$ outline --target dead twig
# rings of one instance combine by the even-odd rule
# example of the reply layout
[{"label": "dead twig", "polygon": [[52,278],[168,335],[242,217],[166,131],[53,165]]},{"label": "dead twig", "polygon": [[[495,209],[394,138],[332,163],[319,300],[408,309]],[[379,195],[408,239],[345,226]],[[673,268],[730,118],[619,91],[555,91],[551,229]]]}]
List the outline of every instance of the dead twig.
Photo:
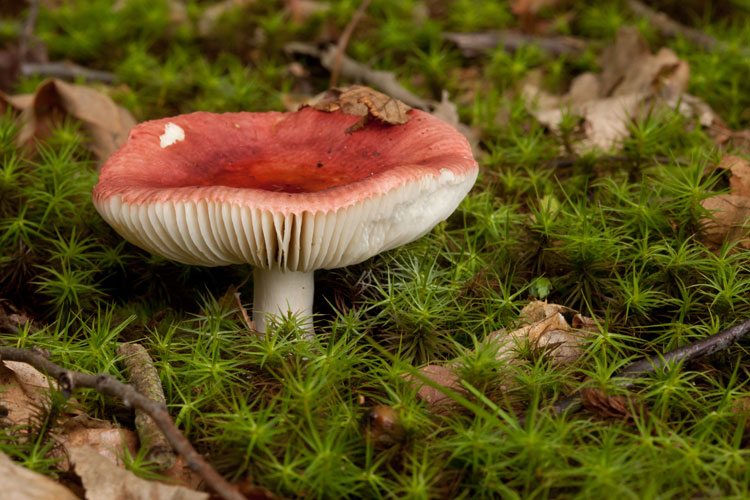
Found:
[{"label": "dead twig", "polygon": [[[117,354],[122,357],[122,362],[125,367],[129,382],[134,386],[137,391],[157,403],[165,405],[166,401],[158,373],[151,358],[145,348],[139,344],[120,344],[116,349]],[[156,422],[144,410],[136,409],[135,414],[135,425],[140,442],[150,447],[145,459],[157,463],[160,469],[167,469],[174,464],[176,457],[164,434],[160,431]]]},{"label": "dead twig", "polygon": [[342,61],[342,57],[344,53],[354,29],[361,19],[370,3],[371,0],[363,0],[355,12],[339,38],[336,49],[333,66],[330,71],[331,73],[329,87],[333,88],[337,86]]},{"label": "dead twig", "polygon": [[555,56],[566,54],[576,55],[586,48],[587,42],[581,39],[567,36],[544,37],[534,36],[507,30],[493,30],[489,31],[470,33],[455,32],[443,33],[442,38],[456,44],[465,57],[473,57],[486,52],[500,46],[509,52],[515,52],[524,46],[534,45],[548,53]]},{"label": "dead twig", "polygon": [[[666,353],[656,355],[630,363],[616,374],[615,378],[625,378],[621,386],[625,389],[630,389],[635,385],[632,380],[638,378],[641,374],[653,372],[660,369],[668,370],[678,363],[692,361],[709,356],[717,352],[725,350],[750,332],[750,318],[741,323],[701,340],[675,349]],[[553,415],[576,412],[582,408],[582,398],[581,391],[576,391],[575,393],[557,402],[549,409]]]},{"label": "dead twig", "polygon": [[57,61],[44,63],[30,62],[23,62],[20,66],[20,71],[23,76],[28,77],[38,75],[69,80],[74,80],[80,78],[91,81],[99,81],[109,84],[117,83],[119,80],[117,76],[112,73],[104,71],[90,69],[67,61]]},{"label": "dead twig", "polygon": [[[643,17],[663,35],[672,38],[680,36],[708,51],[724,51],[729,48],[728,44],[700,30],[686,26],[672,19],[664,13],[655,10],[639,0],[628,0],[627,4],[630,10],[635,14]],[[750,54],[750,50],[744,49],[740,52],[744,54]]]},{"label": "dead twig", "polygon": [[127,406],[142,410],[154,420],[169,443],[185,460],[190,468],[200,474],[212,490],[225,500],[244,500],[244,496],[221,476],[193,447],[190,443],[175,426],[164,404],[153,401],[139,392],[132,386],[120,382],[110,375],[106,374],[93,375],[68,370],[46,359],[42,354],[29,350],[0,346],[0,359],[26,363],[58,381],[59,387],[68,396],[77,388],[91,388],[102,394],[118,398]]},{"label": "dead twig", "polygon": [[39,0],[31,0],[29,6],[29,11],[18,39],[18,48],[19,58],[22,62],[26,60],[30,47],[34,38],[34,32],[39,11]]},{"label": "dead twig", "polygon": [[[412,107],[424,110],[429,110],[431,106],[429,101],[414,94],[400,84],[393,73],[388,71],[375,70],[342,54],[340,68],[341,77],[355,81],[361,81],[399,100]],[[306,55],[319,59],[322,66],[330,71],[334,68],[337,49],[337,45],[330,45],[326,48],[321,49],[314,45],[301,42],[291,42],[284,47],[288,53]]]}]

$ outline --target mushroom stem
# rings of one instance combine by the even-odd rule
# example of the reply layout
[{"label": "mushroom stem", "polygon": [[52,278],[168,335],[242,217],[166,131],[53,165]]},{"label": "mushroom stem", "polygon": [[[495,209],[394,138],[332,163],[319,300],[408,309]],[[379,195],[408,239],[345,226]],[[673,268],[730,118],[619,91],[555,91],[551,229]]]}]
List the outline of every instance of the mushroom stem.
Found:
[{"label": "mushroom stem", "polygon": [[304,322],[305,336],[312,336],[313,332],[312,317],[312,308],[314,293],[314,272],[299,272],[283,271],[278,269],[272,270],[254,268],[254,287],[253,320],[258,331],[262,333],[266,332],[266,314],[285,315],[289,313],[293,313]]}]

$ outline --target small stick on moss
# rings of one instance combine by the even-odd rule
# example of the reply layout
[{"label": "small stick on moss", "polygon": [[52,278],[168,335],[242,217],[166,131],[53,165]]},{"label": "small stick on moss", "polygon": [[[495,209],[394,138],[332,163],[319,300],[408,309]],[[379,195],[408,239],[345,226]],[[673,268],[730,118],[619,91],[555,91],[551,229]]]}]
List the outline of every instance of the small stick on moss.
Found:
[{"label": "small stick on moss", "polygon": [[[750,332],[750,318],[741,323],[701,340],[675,349],[666,353],[654,355],[631,363],[617,373],[614,377],[627,379],[621,386],[626,389],[632,388],[635,383],[631,381],[646,373],[651,373],[659,369],[669,370],[674,365],[681,362],[687,362],[706,357],[718,352],[725,350]],[[555,415],[576,412],[582,408],[581,393],[578,391],[557,402],[550,408],[550,412]]]},{"label": "small stick on moss", "polygon": [[534,36],[507,30],[493,30],[480,32],[449,32],[442,35],[443,39],[455,43],[464,57],[473,57],[487,52],[501,45],[506,52],[514,53],[524,46],[535,46],[548,53],[557,56],[567,54],[576,55],[584,51],[588,43],[582,39],[566,36],[544,37]]},{"label": "small stick on moss", "polygon": [[339,77],[343,54],[346,49],[349,40],[356,26],[363,16],[371,0],[363,0],[355,12],[339,38],[336,48],[335,56],[331,73],[329,87],[336,87]]},{"label": "small stick on moss", "polygon": [[[341,54],[340,74],[347,79],[357,82],[363,82],[412,107],[424,110],[430,110],[433,104],[411,92],[399,83],[394,73],[389,71],[375,70],[343,54]],[[285,47],[285,51],[290,54],[300,54],[317,58],[323,67],[331,71],[335,63],[337,45],[330,45],[326,48],[321,49],[314,45],[301,42],[290,42]]]},{"label": "small stick on moss", "polygon": [[[130,384],[134,386],[137,391],[157,403],[166,405],[166,401],[158,373],[151,358],[143,346],[139,344],[119,344],[116,351],[122,358]],[[135,409],[135,425],[141,444],[150,447],[145,459],[157,464],[160,469],[167,469],[174,464],[176,457],[166,437],[160,430],[156,422],[147,413],[140,409]]]},{"label": "small stick on moss", "polygon": [[[672,38],[680,36],[704,49],[708,51],[725,51],[730,47],[725,42],[718,40],[712,36],[700,30],[686,26],[672,19],[664,13],[655,10],[639,0],[628,0],[627,4],[632,12],[647,19],[649,23],[665,36]],[[750,53],[747,49],[741,49],[741,53],[746,55]]]},{"label": "small stick on moss", "polygon": [[225,480],[193,447],[190,443],[175,426],[164,404],[155,402],[138,392],[133,386],[120,382],[110,375],[106,374],[93,375],[67,370],[45,358],[42,354],[29,350],[0,346],[0,359],[26,363],[58,381],[60,389],[68,396],[77,388],[91,388],[102,394],[118,398],[127,406],[142,410],[152,417],[172,447],[184,458],[190,469],[201,475],[211,489],[222,498],[226,500],[244,500],[244,496],[232,485]]}]

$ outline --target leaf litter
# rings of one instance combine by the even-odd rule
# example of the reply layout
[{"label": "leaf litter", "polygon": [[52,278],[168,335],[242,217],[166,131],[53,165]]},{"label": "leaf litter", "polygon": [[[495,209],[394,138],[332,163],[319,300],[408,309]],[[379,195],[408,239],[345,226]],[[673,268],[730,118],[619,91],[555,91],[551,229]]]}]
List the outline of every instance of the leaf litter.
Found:
[{"label": "leaf litter", "polygon": [[708,126],[714,121],[715,115],[708,105],[686,93],[690,74],[689,65],[668,48],[663,48],[652,54],[647,43],[635,27],[626,26],[618,30],[615,43],[604,50],[600,56],[601,73],[584,72],[573,80],[567,93],[559,96],[550,94],[541,89],[540,80],[541,76],[538,72],[527,78],[522,91],[530,110],[538,120],[557,134],[561,133],[560,127],[567,115],[580,117],[576,141],[573,145],[574,153],[583,154],[596,150],[607,152],[619,150],[630,133],[628,127],[631,122],[654,108],[675,109],[687,116],[696,117],[701,125]]}]

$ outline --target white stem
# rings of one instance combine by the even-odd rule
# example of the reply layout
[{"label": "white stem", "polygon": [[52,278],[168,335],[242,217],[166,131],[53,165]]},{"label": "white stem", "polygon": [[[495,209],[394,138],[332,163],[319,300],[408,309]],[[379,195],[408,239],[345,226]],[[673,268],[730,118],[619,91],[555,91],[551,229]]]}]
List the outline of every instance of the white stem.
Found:
[{"label": "white stem", "polygon": [[312,308],[314,293],[314,272],[287,272],[279,270],[270,270],[254,268],[254,287],[253,320],[258,331],[265,332],[266,328],[265,316],[269,314],[276,315],[285,315],[291,312],[304,322],[305,334],[310,337],[313,333],[312,322]]}]

